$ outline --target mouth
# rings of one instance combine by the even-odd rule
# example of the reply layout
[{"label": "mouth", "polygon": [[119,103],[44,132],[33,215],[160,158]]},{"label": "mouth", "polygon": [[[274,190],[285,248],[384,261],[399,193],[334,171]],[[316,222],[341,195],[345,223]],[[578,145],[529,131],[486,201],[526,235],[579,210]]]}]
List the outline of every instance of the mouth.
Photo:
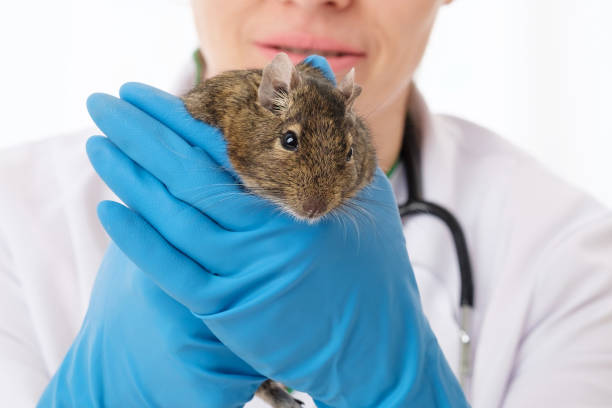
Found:
[{"label": "mouth", "polygon": [[270,200],[279,207],[281,211],[299,221],[304,222],[308,224],[314,224],[326,218],[328,214],[334,210],[334,208],[328,208],[324,210],[316,211],[305,211],[301,208],[297,208],[294,206],[288,204],[285,200],[274,199]]},{"label": "mouth", "polygon": [[342,43],[330,38],[316,37],[305,34],[284,34],[259,41],[255,41],[254,44],[267,58],[271,59],[279,52],[283,52],[287,53],[293,63],[297,64],[310,55],[315,54],[325,57],[329,63],[333,71],[337,72],[350,69],[366,58],[366,53],[358,48]]},{"label": "mouth", "polygon": [[353,53],[334,50],[326,50],[310,48],[301,48],[285,46],[275,45],[262,45],[277,51],[278,52],[284,52],[288,54],[292,54],[303,55],[307,56],[312,54],[316,54],[322,56],[326,58],[343,57],[352,56],[358,56],[357,54]]},{"label": "mouth", "polygon": [[285,210],[288,214],[292,216],[296,219],[300,221],[305,222],[308,224],[312,225],[317,223],[323,219],[328,215],[329,211],[323,212],[325,213],[315,214],[300,214],[293,210]]}]

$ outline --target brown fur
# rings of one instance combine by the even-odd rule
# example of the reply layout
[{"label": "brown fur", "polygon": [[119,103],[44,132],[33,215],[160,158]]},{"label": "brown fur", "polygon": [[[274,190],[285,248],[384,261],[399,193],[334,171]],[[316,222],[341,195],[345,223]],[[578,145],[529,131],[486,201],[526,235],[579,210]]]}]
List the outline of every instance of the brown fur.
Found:
[{"label": "brown fur", "polygon": [[[262,78],[262,70],[241,70],[224,72],[201,83],[183,97],[186,108],[193,117],[221,129],[227,142],[229,159],[244,185],[255,193],[280,205],[282,209],[298,218],[315,221],[339,206],[371,181],[376,167],[376,158],[369,132],[364,122],[352,111],[352,104],[361,89],[355,85],[356,91],[350,94],[350,89],[335,87],[317,68],[304,64],[295,66],[301,80],[291,79],[292,90],[276,93],[273,106],[269,109],[260,104],[258,91]],[[288,130],[293,130],[298,136],[298,150],[290,151],[281,147],[281,137]],[[307,200],[323,202],[323,209],[315,214],[304,209]],[[346,158],[352,144],[354,157],[347,162]]]}]

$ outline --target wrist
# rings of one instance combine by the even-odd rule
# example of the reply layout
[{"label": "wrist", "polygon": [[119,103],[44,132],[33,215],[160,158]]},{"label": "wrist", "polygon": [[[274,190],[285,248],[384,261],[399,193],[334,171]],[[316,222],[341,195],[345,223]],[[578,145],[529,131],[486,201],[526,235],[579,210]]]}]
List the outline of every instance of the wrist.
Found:
[{"label": "wrist", "polygon": [[444,408],[464,408],[469,406],[459,383],[451,369],[424,314],[420,312],[422,320],[418,331],[406,331],[402,341],[395,341],[397,351],[388,355],[392,358],[402,361],[394,367],[393,363],[386,364],[388,368],[395,367],[398,374],[394,377],[389,376],[385,382],[379,384],[378,390],[362,400],[348,404],[346,408],[358,405],[372,407],[390,408],[401,407]]},{"label": "wrist", "polygon": [[[403,381],[398,395],[403,395],[397,403],[393,403],[387,406],[409,406],[445,408],[463,408],[469,406],[458,380],[452,371],[426,319],[423,329],[424,334],[423,351],[415,351],[420,360],[418,364],[411,363],[404,372],[408,375],[409,381]],[[410,373],[415,367],[419,368],[418,372]]]}]

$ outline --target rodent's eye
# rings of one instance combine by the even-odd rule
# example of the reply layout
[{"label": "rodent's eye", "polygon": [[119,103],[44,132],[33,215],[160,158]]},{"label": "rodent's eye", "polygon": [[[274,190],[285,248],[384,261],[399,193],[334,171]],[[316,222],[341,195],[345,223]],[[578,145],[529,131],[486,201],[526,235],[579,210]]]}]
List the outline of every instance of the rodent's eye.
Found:
[{"label": "rodent's eye", "polygon": [[297,150],[298,145],[298,141],[296,133],[290,130],[289,130],[283,134],[281,138],[281,145],[287,150],[293,151]]},{"label": "rodent's eye", "polygon": [[353,146],[351,146],[348,153],[347,154],[346,161],[348,162],[352,159],[353,153]]}]

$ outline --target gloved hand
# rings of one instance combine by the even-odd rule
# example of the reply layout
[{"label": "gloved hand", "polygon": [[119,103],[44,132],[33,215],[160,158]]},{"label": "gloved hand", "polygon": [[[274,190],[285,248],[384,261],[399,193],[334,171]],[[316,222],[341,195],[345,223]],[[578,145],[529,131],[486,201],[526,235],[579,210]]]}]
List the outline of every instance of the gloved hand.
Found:
[{"label": "gloved hand", "polygon": [[264,379],[217,340],[203,323],[186,308],[166,294],[129,260],[115,245],[111,244],[100,267],[92,292],[87,314],[77,336],[58,370],[48,385],[38,403],[38,407],[178,407],[213,407],[218,408],[241,407],[252,398],[254,392]]},{"label": "gloved hand", "polygon": [[131,83],[121,87],[121,99],[101,94],[92,95],[87,103],[91,116],[108,138],[94,137],[87,142],[90,159],[98,174],[131,209],[110,201],[101,203],[100,220],[116,244],[166,292],[200,318],[225,345],[260,373],[313,396],[320,407],[404,407],[464,407],[468,404],[440,349],[421,308],[418,290],[406,251],[402,228],[391,186],[379,168],[372,183],[361,192],[357,201],[363,210],[353,214],[353,222],[329,217],[312,226],[279,213],[270,202],[242,192],[232,174],[221,132],[191,118],[178,98],[144,85]]}]

